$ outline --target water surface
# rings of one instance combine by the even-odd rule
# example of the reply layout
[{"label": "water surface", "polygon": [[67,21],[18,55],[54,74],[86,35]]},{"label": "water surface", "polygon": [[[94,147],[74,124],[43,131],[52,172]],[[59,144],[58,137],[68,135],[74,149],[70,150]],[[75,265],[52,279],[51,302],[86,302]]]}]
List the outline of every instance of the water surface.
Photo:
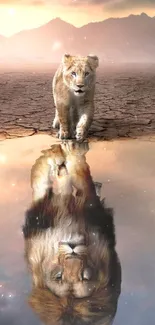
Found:
[{"label": "water surface", "polygon": [[[154,303],[155,297],[155,256],[154,252],[155,242],[155,166],[155,143],[142,139],[140,140],[125,140],[119,141],[90,143],[90,149],[86,156],[87,162],[89,164],[94,181],[98,181],[103,183],[102,192],[102,196],[106,198],[107,205],[114,207],[114,220],[116,228],[117,251],[121,261],[122,271],[122,290],[118,305],[117,313],[114,321],[114,325],[154,325],[155,313]],[[24,213],[31,201],[30,173],[31,168],[35,161],[41,154],[41,150],[48,148],[57,141],[47,135],[37,135],[32,137],[18,139],[6,140],[0,143],[0,236],[0,324],[5,325],[37,325],[42,324],[38,318],[28,306],[26,300],[31,288],[31,279],[27,271],[23,256],[24,249],[24,245],[21,228],[24,220]]]}]

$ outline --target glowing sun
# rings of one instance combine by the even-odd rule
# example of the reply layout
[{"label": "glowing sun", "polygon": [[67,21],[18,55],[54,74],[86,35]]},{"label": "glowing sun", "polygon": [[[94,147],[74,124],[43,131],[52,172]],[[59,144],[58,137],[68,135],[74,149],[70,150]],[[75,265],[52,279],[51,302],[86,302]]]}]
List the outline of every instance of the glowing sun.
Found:
[{"label": "glowing sun", "polygon": [[8,14],[11,16],[14,16],[16,12],[17,11],[13,8],[11,8],[8,10]]},{"label": "glowing sun", "polygon": [[53,51],[59,50],[62,46],[62,44],[58,41],[56,41],[53,45],[52,47]]}]

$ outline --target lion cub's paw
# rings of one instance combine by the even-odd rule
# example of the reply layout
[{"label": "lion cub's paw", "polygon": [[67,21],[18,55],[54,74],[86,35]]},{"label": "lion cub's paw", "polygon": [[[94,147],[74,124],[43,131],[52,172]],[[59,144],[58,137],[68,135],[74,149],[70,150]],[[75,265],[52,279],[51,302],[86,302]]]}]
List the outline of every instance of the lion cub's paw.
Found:
[{"label": "lion cub's paw", "polygon": [[80,128],[78,130],[77,128],[76,135],[76,140],[80,142],[84,141],[85,137],[85,135],[84,131]]},{"label": "lion cub's paw", "polygon": [[70,139],[69,138],[69,132],[68,131],[64,131],[64,130],[60,128],[60,130],[58,132],[58,138],[62,140]]},{"label": "lion cub's paw", "polygon": [[58,118],[54,118],[52,126],[52,128],[57,129],[59,129],[60,125]]}]

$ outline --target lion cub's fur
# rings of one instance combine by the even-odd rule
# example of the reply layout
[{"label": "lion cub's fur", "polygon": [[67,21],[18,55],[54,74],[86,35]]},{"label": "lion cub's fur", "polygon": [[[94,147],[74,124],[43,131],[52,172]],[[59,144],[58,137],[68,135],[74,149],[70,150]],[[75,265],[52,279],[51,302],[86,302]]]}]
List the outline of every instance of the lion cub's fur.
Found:
[{"label": "lion cub's fur", "polygon": [[54,76],[53,81],[53,94],[55,106],[56,107],[55,116],[53,123],[53,128],[59,128],[59,138],[62,139],[72,138],[76,137],[77,140],[81,141],[85,138],[87,134],[93,119],[94,111],[94,98],[96,78],[96,69],[99,64],[99,60],[97,56],[93,55],[88,55],[87,57],[77,56],[73,56],[69,54],[65,54],[59,67]]}]

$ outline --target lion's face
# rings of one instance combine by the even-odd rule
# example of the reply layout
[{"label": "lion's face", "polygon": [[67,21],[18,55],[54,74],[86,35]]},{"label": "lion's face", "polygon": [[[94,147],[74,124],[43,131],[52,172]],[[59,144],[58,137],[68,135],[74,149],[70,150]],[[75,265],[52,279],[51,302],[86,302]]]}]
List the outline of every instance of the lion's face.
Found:
[{"label": "lion's face", "polygon": [[106,241],[99,239],[99,236],[97,232],[90,232],[86,239],[84,235],[71,232],[58,229],[52,233],[50,229],[39,237],[33,238],[29,252],[29,261],[31,265],[35,286],[41,286],[49,288],[51,292],[61,297],[72,295],[77,298],[89,297],[101,284],[104,285],[108,279],[109,253],[108,247]]},{"label": "lion's face", "polygon": [[97,56],[91,56],[91,55],[86,57],[76,56],[72,56],[68,54],[66,54],[63,58],[63,75],[64,81],[67,86],[75,96],[82,96],[94,86],[96,78],[96,68],[98,67],[99,61]]}]

